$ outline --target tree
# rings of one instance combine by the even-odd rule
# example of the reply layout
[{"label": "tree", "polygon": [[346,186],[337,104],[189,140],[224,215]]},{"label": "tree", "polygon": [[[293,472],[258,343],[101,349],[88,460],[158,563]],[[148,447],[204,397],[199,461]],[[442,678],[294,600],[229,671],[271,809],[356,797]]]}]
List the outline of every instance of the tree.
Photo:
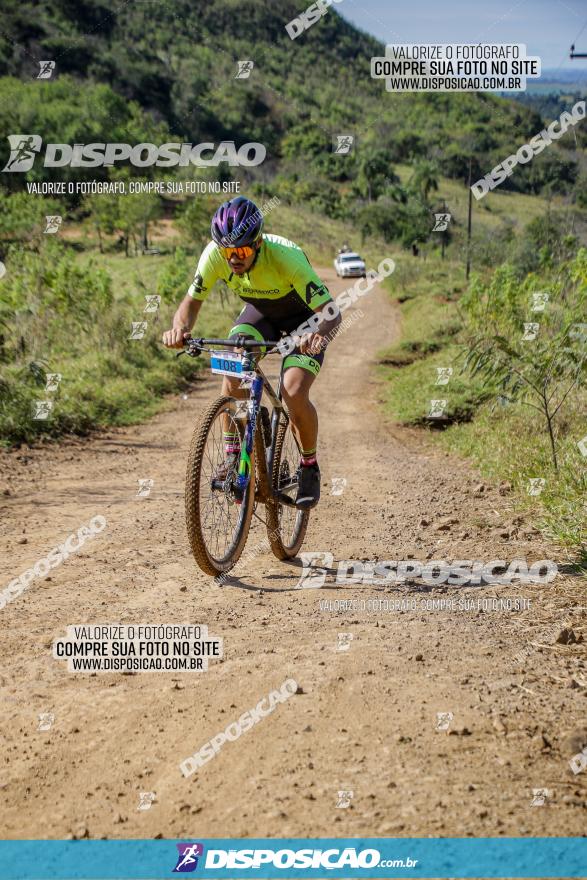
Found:
[{"label": "tree", "polygon": [[105,194],[96,194],[86,199],[85,201],[90,210],[90,221],[96,230],[98,235],[100,253],[104,253],[103,238],[103,234],[111,234],[115,231],[117,222],[119,197],[115,195]]},{"label": "tree", "polygon": [[176,224],[181,233],[185,243],[191,247],[203,244],[205,240],[209,238],[211,210],[200,197],[196,197],[186,200],[178,212]]},{"label": "tree", "polygon": [[410,189],[416,193],[420,194],[425,202],[427,202],[429,193],[438,190],[438,180],[439,172],[437,164],[429,160],[424,160],[416,163],[409,185]]},{"label": "tree", "polygon": [[558,470],[556,439],[556,416],[573,391],[587,383],[587,340],[586,325],[581,323],[587,302],[587,250],[581,249],[572,264],[559,266],[555,281],[548,285],[548,291],[535,290],[536,280],[530,275],[523,283],[517,280],[514,270],[506,264],[497,270],[489,285],[485,287],[476,281],[461,302],[467,318],[467,336],[465,364],[474,376],[479,376],[488,390],[511,401],[516,400],[540,413],[549,439],[553,469]]},{"label": "tree", "polygon": [[136,256],[139,252],[138,240],[140,240],[143,253],[148,247],[148,223],[160,216],[161,210],[160,197],[153,193],[134,193],[126,195],[118,200],[118,214],[115,226],[122,231],[126,257],[129,256],[129,241],[132,240]]},{"label": "tree", "polygon": [[390,184],[399,182],[399,178],[394,174],[391,164],[389,151],[375,148],[368,148],[359,151],[358,164],[358,171],[355,188],[361,196],[366,197],[369,203],[378,198]]}]

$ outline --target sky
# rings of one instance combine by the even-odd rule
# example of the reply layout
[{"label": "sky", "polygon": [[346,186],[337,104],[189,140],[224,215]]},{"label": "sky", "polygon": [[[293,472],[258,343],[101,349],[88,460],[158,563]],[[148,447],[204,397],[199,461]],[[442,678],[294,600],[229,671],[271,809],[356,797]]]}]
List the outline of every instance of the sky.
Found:
[{"label": "sky", "polygon": [[576,51],[587,52],[587,0],[407,0],[335,0],[333,7],[344,18],[386,43],[473,43],[477,42],[526,43],[528,55],[542,57],[542,69],[587,70],[587,59],[569,60],[569,47],[576,39]]}]

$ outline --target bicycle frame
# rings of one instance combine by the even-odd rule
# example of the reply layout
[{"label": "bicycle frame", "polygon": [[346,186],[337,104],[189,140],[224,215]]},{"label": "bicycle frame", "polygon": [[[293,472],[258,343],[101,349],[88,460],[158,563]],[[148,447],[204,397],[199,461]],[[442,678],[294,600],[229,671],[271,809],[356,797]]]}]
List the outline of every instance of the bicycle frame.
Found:
[{"label": "bicycle frame", "polygon": [[261,406],[263,391],[265,391],[273,407],[271,418],[271,444],[266,446],[264,430],[259,433],[260,440],[259,451],[263,450],[263,465],[259,469],[261,496],[272,496],[273,492],[269,476],[272,472],[279,421],[283,415],[288,422],[289,417],[281,398],[281,391],[283,372],[280,373],[278,388],[276,392],[251,353],[246,353],[243,358],[243,370],[246,374],[254,371],[255,375],[251,383],[250,404],[249,414],[245,430],[244,442],[241,446],[241,455],[238,468],[237,483],[238,488],[244,493],[248,485],[251,471],[251,458],[255,437],[255,431]]},{"label": "bicycle frame", "polygon": [[[243,497],[250,481],[251,469],[251,459],[256,436],[259,445],[257,459],[259,474],[259,500],[265,501],[275,496],[271,483],[278,428],[282,414],[289,423],[289,416],[281,398],[281,393],[283,378],[283,368],[281,369],[278,386],[276,392],[258,364],[253,354],[249,349],[276,346],[277,342],[266,341],[262,343],[255,342],[244,336],[236,336],[229,340],[199,338],[186,340],[185,352],[194,357],[203,351],[210,351],[203,346],[212,345],[246,349],[242,361],[243,373],[246,378],[253,374],[249,399],[249,409],[237,472],[236,485]],[[257,422],[260,413],[263,390],[267,395],[273,407],[271,418],[271,444],[266,446],[264,430],[256,432]],[[293,504],[292,500],[284,493],[280,493],[280,501],[285,504]],[[276,353],[276,349],[267,353]]]}]

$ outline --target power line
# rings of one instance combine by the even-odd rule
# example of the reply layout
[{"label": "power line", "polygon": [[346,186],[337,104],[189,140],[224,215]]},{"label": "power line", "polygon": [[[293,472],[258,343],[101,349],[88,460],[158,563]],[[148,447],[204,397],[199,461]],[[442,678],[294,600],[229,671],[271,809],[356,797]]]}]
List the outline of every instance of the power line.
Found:
[{"label": "power line", "polygon": [[578,39],[581,35],[587,26],[587,19],[583,26],[573,41],[570,48],[570,59],[577,58],[587,58],[587,53],[577,53],[573,50],[575,50],[575,45]]}]

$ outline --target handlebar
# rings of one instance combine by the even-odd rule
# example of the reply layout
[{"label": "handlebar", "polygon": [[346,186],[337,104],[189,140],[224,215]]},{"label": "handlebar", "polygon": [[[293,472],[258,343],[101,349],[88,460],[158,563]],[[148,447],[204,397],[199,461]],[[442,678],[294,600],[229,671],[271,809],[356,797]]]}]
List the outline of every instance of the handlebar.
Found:
[{"label": "handlebar", "polygon": [[191,337],[185,340],[185,347],[177,356],[187,354],[192,357],[197,357],[201,352],[211,350],[206,346],[220,346],[233,348],[256,349],[268,347],[273,347],[278,345],[278,341],[265,340],[262,342],[255,341],[243,335],[237,335],[229,339],[203,338],[197,338]]},{"label": "handlebar", "polygon": [[189,338],[185,343],[194,342],[201,346],[214,345],[231,347],[252,348],[258,348],[277,345],[279,341],[264,340],[260,342],[240,334],[228,339],[204,338]]}]

